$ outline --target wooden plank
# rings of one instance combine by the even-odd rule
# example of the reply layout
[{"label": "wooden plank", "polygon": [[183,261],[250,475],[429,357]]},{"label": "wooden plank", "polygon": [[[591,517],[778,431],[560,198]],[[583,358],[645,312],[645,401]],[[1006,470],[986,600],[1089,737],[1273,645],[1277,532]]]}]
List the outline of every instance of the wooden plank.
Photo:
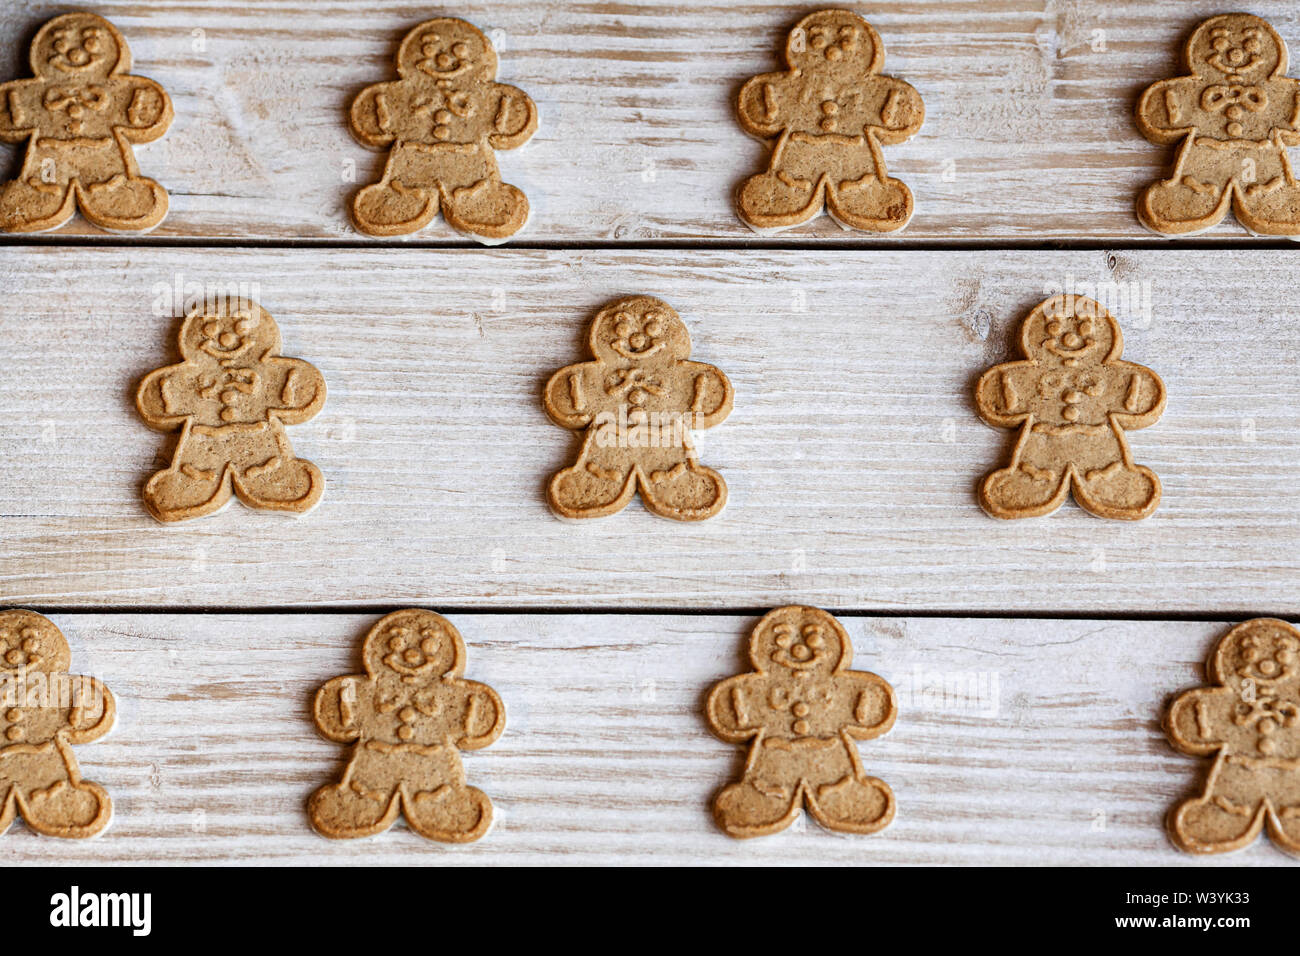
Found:
[{"label": "wooden plank", "polygon": [[[815,237],[819,243],[1049,241],[1163,243],[1140,226],[1132,209],[1138,190],[1161,174],[1173,151],[1146,143],[1132,123],[1132,107],[1144,86],[1177,73],[1180,43],[1199,20],[1222,11],[1221,3],[1147,0],[912,0],[863,8],[887,44],[886,71],[915,85],[924,97],[928,121],[919,136],[886,152],[891,171],[909,183],[917,198],[917,214],[904,234],[876,240],[843,231],[827,219],[778,239],[758,239],[733,214],[735,185],[763,167],[765,148],[747,137],[733,118],[732,100],[747,77],[777,68],[785,34],[807,7],[769,0],[738,3],[548,2],[525,4],[467,2],[454,9],[495,37],[501,53],[501,79],[524,88],[540,105],[542,128],[525,150],[500,155],[504,175],[529,194],[535,219],[520,239],[537,243],[778,242]],[[168,239],[370,241],[347,222],[346,202],[359,185],[378,176],[384,158],[354,143],[345,126],[345,107],[361,87],[390,77],[397,41],[427,10],[398,0],[333,0],[327,5],[271,0],[234,4],[221,0],[141,4],[135,0],[101,0],[94,8],[126,31],[139,71],[162,82],[175,102],[176,122],[164,140],[137,149],[144,169],[171,190],[171,214],[154,235]],[[0,11],[0,77],[27,75],[27,45],[39,24],[65,6],[45,0]],[[1291,8],[1264,11],[1294,49],[1300,42],[1300,14]],[[408,242],[466,244],[440,222]],[[1228,241],[1250,238],[1231,222],[1206,238]],[[80,222],[56,237],[97,234]]]},{"label": "wooden plank", "polygon": [[1167,809],[1199,788],[1207,762],[1178,755],[1166,744],[1158,722],[1169,695],[1203,681],[1201,663],[1227,626],[1219,623],[844,618],[858,651],[854,664],[890,679],[900,697],[900,718],[889,735],[860,746],[865,768],[892,784],[900,807],[894,825],[877,836],[833,835],[811,822],[769,838],[735,842],[715,828],[709,813],[713,794],[741,769],[742,749],[713,739],[701,715],[702,700],[714,681],[741,671],[752,617],[605,615],[454,615],[470,649],[467,674],[499,691],[509,712],[506,732],[494,746],[465,756],[468,778],[494,799],[498,821],[482,842],[455,848],[428,843],[399,824],[383,836],[363,841],[331,842],[312,833],[303,807],[308,796],[341,770],[345,748],[318,737],[310,720],[310,697],[323,681],[359,667],[359,641],[375,617],[354,615],[182,615],[72,614],[53,617],[73,644],[74,670],[105,679],[119,700],[119,727],[105,740],[77,748],[84,776],[107,786],[115,802],[114,824],[95,841],[41,839],[18,824],[0,840],[9,863],[236,863],[317,864],[642,863],[1075,864],[1098,865],[1284,865],[1289,858],[1263,840],[1246,851],[1214,859],[1191,858],[1175,849],[1162,830]]},{"label": "wooden plank", "polygon": [[[0,250],[0,353],[6,356],[0,399],[0,601],[51,607],[241,608],[435,601],[458,607],[754,608],[803,600],[841,608],[957,611],[1300,613],[1300,499],[1291,493],[1298,444],[1296,366],[1300,345],[1284,292],[1300,264],[1300,254],[1280,251],[1054,252],[693,252],[411,251],[50,249]],[[1004,522],[985,517],[974,496],[978,481],[1009,454],[1012,434],[981,424],[970,391],[982,370],[1009,357],[1019,321],[1052,285],[1110,281],[1134,294],[1116,308],[1127,333],[1125,356],[1162,374],[1170,399],[1162,421],[1130,437],[1135,457],[1162,477],[1165,497],[1153,518],[1137,523],[1102,521],[1069,504],[1051,518]],[[323,413],[289,432],[297,452],[321,465],[329,483],[321,506],[300,520],[234,506],[215,517],[160,527],[141,505],[141,484],[170,458],[172,438],[145,428],[131,401],[142,375],[175,359],[176,320],[153,314],[176,282],[244,283],[281,323],[286,353],[320,367],[330,390]],[[610,298],[633,292],[658,292],[680,309],[694,337],[694,358],[719,365],[736,385],[735,412],[701,439],[701,460],[723,471],[732,491],[727,511],[711,522],[687,526],[653,517],[634,502],[622,515],[575,524],[558,521],[545,505],[545,483],[576,454],[578,443],[542,414],[540,389],[553,370],[582,358],[588,319]]]}]

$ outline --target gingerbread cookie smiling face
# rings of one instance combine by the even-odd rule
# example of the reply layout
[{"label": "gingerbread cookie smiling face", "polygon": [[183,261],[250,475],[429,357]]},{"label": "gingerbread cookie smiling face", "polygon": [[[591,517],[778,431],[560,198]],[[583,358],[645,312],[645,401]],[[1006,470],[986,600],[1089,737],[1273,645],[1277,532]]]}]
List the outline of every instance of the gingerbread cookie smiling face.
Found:
[{"label": "gingerbread cookie smiling face", "polygon": [[903,81],[880,75],[885,51],[877,32],[863,18],[844,10],[825,10],[808,15],[790,32],[785,51],[788,71],[754,76],[742,89],[736,104],[741,125],[751,135],[773,144],[768,171],[745,180],[737,192],[737,208],[741,219],[758,232],[776,231],[804,223],[825,208],[843,228],[888,233],[905,227],[915,207],[908,186],[888,176],[880,146],[906,141],[920,129],[925,115],[918,91]]},{"label": "gingerbread cookie smiling face", "polygon": [[1193,853],[1216,853],[1240,849],[1253,841],[1265,827],[1276,844],[1293,853],[1300,853],[1300,632],[1284,621],[1257,618],[1234,627],[1219,643],[1206,668],[1212,686],[1187,691],[1175,698],[1166,717],[1166,730],[1173,747],[1186,754],[1215,757],[1202,794],[1177,806],[1169,817],[1169,830],[1179,847]]},{"label": "gingerbread cookie smiling face", "polygon": [[855,742],[886,734],[896,720],[897,706],[891,685],[873,673],[847,670],[853,651],[848,635],[833,615],[812,607],[790,606],[771,611],[754,627],[748,652],[755,671],[729,678],[712,688],[705,711],[711,730],[724,741],[751,745],[743,777],[720,792],[714,804],[714,818],[728,834],[740,838],[767,835],[785,829],[805,806],[818,822],[831,829],[853,833],[873,833],[887,826],[894,816],[895,802],[890,786],[864,772]]},{"label": "gingerbread cookie smiling face", "polygon": [[726,504],[727,488],[721,474],[698,463],[691,432],[721,423],[731,412],[733,393],[729,379],[714,366],[688,360],[691,350],[690,336],[676,311],[661,299],[637,295],[611,303],[599,313],[592,326],[588,344],[596,360],[562,368],[551,377],[545,389],[544,409],[558,426],[584,432],[584,442],[576,464],[557,473],[548,486],[548,502],[560,517],[575,519],[610,515],[624,508],[639,488],[647,509],[661,516],[684,521],[704,520],[718,514]]},{"label": "gingerbread cookie smiling face", "polygon": [[308,421],[323,407],[326,391],[321,372],[305,361],[280,356],[280,332],[273,318],[254,302],[237,302],[194,311],[182,324],[179,347],[185,362],[150,372],[137,389],[136,408],[149,426],[166,431],[181,430],[170,467],[153,475],[143,490],[149,513],[162,522],[177,521],[213,513],[226,505],[234,493],[249,506],[301,514],[316,506],[324,490],[324,478],[315,464],[295,456],[284,426]]},{"label": "gingerbread cookie smiling face", "polygon": [[12,232],[38,232],[56,228],[70,219],[77,207],[94,225],[110,231],[144,232],[160,224],[168,209],[167,193],[156,181],[140,176],[131,144],[154,141],[165,133],[173,117],[170,98],[155,81],[129,74],[132,59],[124,37],[111,23],[91,13],[73,13],[54,18],[41,28],[31,46],[31,63],[35,78],[0,84],[0,140],[29,143],[18,179],[5,183],[0,194],[0,228]]},{"label": "gingerbread cookie smiling face", "polygon": [[71,655],[66,639],[51,621],[29,610],[0,610],[0,833],[5,832],[17,814],[37,833],[67,838],[86,838],[102,832],[109,824],[113,809],[107,792],[97,784],[82,779],[71,745],[96,741],[111,730],[115,720],[115,698],[101,682],[92,678],[67,674]]},{"label": "gingerbread cookie smiling face", "polygon": [[1080,296],[1058,295],[1038,305],[1022,325],[1021,347],[1026,359],[998,365],[983,374],[976,387],[976,406],[981,417],[992,426],[1021,429],[1010,465],[987,476],[980,489],[980,503],[989,514],[1001,518],[1024,518],[1055,512],[1072,490],[1081,507],[1101,517],[1136,520],[1152,513],[1160,501],[1160,482],[1152,470],[1133,463],[1124,432],[1156,423],[1166,405],[1163,381],[1149,369],[1120,359],[1124,343],[1118,323],[1097,301]]},{"label": "gingerbread cookie smiling face", "polygon": [[1199,233],[1222,221],[1230,205],[1239,222],[1253,234],[1300,237],[1300,186],[1295,180],[1286,147],[1300,143],[1300,81],[1287,77],[1287,46],[1266,21],[1248,14],[1226,14],[1202,22],[1188,41],[1183,54],[1191,74],[1155,83],[1142,94],[1136,109],[1137,125],[1145,137],[1157,144],[1181,143],[1170,179],[1146,187],[1137,203],[1138,216],[1145,226],[1161,234],[1176,235]]},{"label": "gingerbread cookie smiling face", "polygon": [[497,57],[487,36],[464,20],[440,18],[417,25],[402,42],[397,57],[398,81],[371,85],[355,98],[350,111],[350,129],[361,143],[372,148],[391,148],[382,180],[359,191],[352,204],[352,218],[359,231],[378,236],[406,235],[424,227],[441,211],[451,227],[489,245],[502,242],[523,227],[530,213],[527,199],[519,189],[501,181],[494,152],[522,146],[537,129],[537,110],[532,100],[517,88],[495,82]]},{"label": "gingerbread cookie smiling face", "polygon": [[447,842],[470,842],[484,836],[492,822],[492,802],[482,791],[468,785],[458,752],[490,746],[505,729],[505,709],[498,695],[487,685],[462,679],[467,654],[460,633],[447,620],[431,612],[415,609],[395,612],[381,619],[368,633],[363,650],[366,674],[335,678],[322,687],[315,697],[314,718],[320,733],[332,740],[354,744],[353,754],[340,782],[320,788],[309,801],[309,814],[316,831],[331,838],[365,837],[384,831],[403,813],[410,827],[425,838]]}]

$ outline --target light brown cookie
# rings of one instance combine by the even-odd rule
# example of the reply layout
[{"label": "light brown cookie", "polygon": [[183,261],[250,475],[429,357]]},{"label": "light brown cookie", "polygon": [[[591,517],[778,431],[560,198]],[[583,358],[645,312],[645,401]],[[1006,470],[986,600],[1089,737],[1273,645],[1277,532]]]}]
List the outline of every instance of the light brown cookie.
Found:
[{"label": "light brown cookie", "polygon": [[905,184],[888,176],[880,144],[901,144],[919,131],[925,118],[921,96],[909,83],[880,74],[885,51],[879,35],[864,19],[846,10],[822,10],[804,17],[788,35],[785,52],[788,70],[755,76],[744,85],[737,100],[738,119],[747,133],[772,145],[768,171],[745,180],[736,193],[739,218],[758,232],[777,231],[804,223],[826,209],[841,227],[871,232],[891,232],[904,228],[914,212],[913,196]]},{"label": "light brown cookie", "polygon": [[848,670],[854,651],[847,633],[832,614],[807,606],[788,606],[771,611],[759,621],[749,640],[749,656],[755,671],[728,678],[713,687],[706,704],[707,721],[713,733],[726,742],[750,744],[742,779],[724,788],[713,803],[717,824],[733,837],[743,838],[773,834],[789,826],[804,806],[825,828],[852,833],[873,833],[889,825],[895,814],[895,798],[887,783],[865,774],[855,742],[887,734],[895,722],[898,708],[891,684],[873,673]]},{"label": "light brown cookie", "polygon": [[589,346],[596,360],[564,367],[551,376],[544,393],[544,410],[556,424],[585,434],[577,463],[555,474],[548,488],[548,503],[559,517],[575,519],[612,515],[625,507],[639,487],[647,510],[664,517],[682,521],[704,520],[718,514],[726,506],[727,485],[719,473],[698,463],[690,431],[709,428],[725,420],[732,408],[733,390],[728,378],[715,366],[688,360],[691,350],[690,335],[674,308],[652,296],[634,296],[613,302],[602,309],[590,327]]},{"label": "light brown cookie", "polygon": [[1149,516],[1159,503],[1162,486],[1152,470],[1133,463],[1124,431],[1150,426],[1160,418],[1166,403],[1165,385],[1152,370],[1120,359],[1124,344],[1118,323],[1098,302],[1082,296],[1056,295],[1037,306],[1024,321],[1019,345],[1026,358],[992,367],[979,378],[975,392],[978,413],[990,426],[1021,429],[1009,465],[988,475],[980,489],[980,504],[993,517],[1009,519],[1047,515],[1059,508],[1071,491],[1082,508],[1100,517],[1132,520]]},{"label": "light brown cookie", "polygon": [[302,514],[317,504],[324,490],[324,478],[314,463],[295,457],[284,426],[308,421],[322,408],[327,393],[320,371],[303,360],[280,357],[280,329],[269,314],[253,301],[222,302],[213,307],[196,309],[184,320],[179,337],[183,362],[153,371],[140,382],[135,401],[141,417],[152,427],[164,431],[181,430],[170,467],[153,475],[144,488],[144,500],[152,516],[166,523],[214,513],[229,503],[232,492],[248,506]]},{"label": "light brown cookie", "polygon": [[102,786],[83,780],[71,746],[92,742],[106,735],[114,727],[115,700],[105,685],[91,677],[69,675],[70,649],[60,630],[47,618],[27,610],[0,610],[0,834],[6,831],[18,812],[30,828],[49,837],[82,838],[98,835],[111,823],[112,803]]},{"label": "light brown cookie", "polygon": [[1217,853],[1240,849],[1252,842],[1265,826],[1277,846],[1300,854],[1300,632],[1283,620],[1254,619],[1235,626],[1220,642],[1205,667],[1212,686],[1185,691],[1174,700],[1166,715],[1165,728],[1173,748],[1194,756],[1215,755],[1202,794],[1175,807],[1167,824],[1177,846],[1192,853]]},{"label": "light brown cookie", "polygon": [[472,24],[451,17],[422,22],[407,34],[396,55],[399,80],[372,85],[361,92],[350,106],[350,129],[359,142],[374,149],[391,149],[381,181],[359,190],[352,203],[352,219],[358,230],[377,237],[409,234],[426,226],[441,211],[451,227],[485,244],[501,243],[524,227],[530,211],[524,192],[501,180],[494,152],[522,146],[538,128],[537,108],[529,96],[517,88],[496,82],[497,56],[489,39]]},{"label": "light brown cookie", "polygon": [[165,133],[174,116],[168,94],[153,80],[129,74],[132,56],[123,36],[110,22],[94,14],[81,12],[61,15],[47,22],[36,35],[29,52],[34,78],[0,84],[0,140],[29,143],[18,179],[5,183],[0,194],[0,229],[10,232],[37,232],[58,228],[79,208],[87,220],[104,230],[139,233],[156,227],[166,215],[169,196],[160,184],[139,174],[131,144],[153,142]]},{"label": "light brown cookie", "polygon": [[1184,48],[1184,61],[1191,74],[1161,81],[1145,89],[1135,109],[1138,128],[1149,141],[1163,145],[1181,143],[1170,179],[1147,186],[1137,201],[1137,214],[1142,223],[1157,233],[1183,236],[1207,230],[1222,220],[1230,205],[1240,223],[1254,234],[1300,237],[1300,185],[1295,182],[1286,147],[1300,143],[1300,81],[1287,77],[1288,52],[1285,42],[1267,22],[1251,14],[1237,13],[1213,17],[1199,24]]},{"label": "light brown cookie", "polygon": [[333,678],[317,691],[313,718],[320,733],[331,740],[355,745],[340,782],[322,787],[309,800],[309,814],[315,830],[330,838],[366,837],[386,830],[402,812],[412,830],[431,840],[462,843],[477,840],[486,833],[492,823],[492,802],[483,792],[467,784],[459,751],[485,748],[498,739],[505,727],[505,709],[494,689],[462,678],[467,655],[461,635],[445,618],[426,610],[414,609],[391,613],[372,626],[363,643],[365,674]]}]

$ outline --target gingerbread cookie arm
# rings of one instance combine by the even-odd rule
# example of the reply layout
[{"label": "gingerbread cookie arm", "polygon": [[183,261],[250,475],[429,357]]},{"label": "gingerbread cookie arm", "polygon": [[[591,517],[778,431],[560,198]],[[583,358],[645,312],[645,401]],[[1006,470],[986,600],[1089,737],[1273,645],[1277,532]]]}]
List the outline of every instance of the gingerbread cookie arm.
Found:
[{"label": "gingerbread cookie arm", "polygon": [[704,363],[684,361],[678,364],[679,372],[689,377],[691,386],[690,394],[692,398],[690,410],[693,414],[693,428],[706,429],[721,423],[728,417],[733,408],[734,390],[727,376],[717,367]]},{"label": "gingerbread cookie arm", "polygon": [[504,84],[495,84],[497,103],[493,124],[493,130],[488,137],[489,144],[496,150],[510,150],[521,146],[531,138],[538,126],[538,115],[535,103],[527,94],[515,87]]},{"label": "gingerbread cookie arm", "polygon": [[924,104],[918,91],[907,82],[891,77],[878,76],[871,79],[874,90],[883,96],[879,111],[879,125],[868,124],[864,131],[875,135],[878,141],[884,144],[899,144],[914,136],[922,127],[925,115]]},{"label": "gingerbread cookie arm", "polygon": [[1285,144],[1291,146],[1300,145],[1300,80],[1283,76],[1272,78],[1270,85],[1274,90],[1276,95],[1284,98],[1291,103],[1291,109],[1284,125],[1275,126],[1275,130]]},{"label": "gingerbread cookie arm", "polygon": [[364,89],[352,102],[349,113],[349,127],[352,134],[361,144],[374,149],[382,149],[392,144],[397,137],[391,128],[392,119],[390,113],[391,101],[394,96],[400,95],[399,88],[400,81],[375,84]]},{"label": "gingerbread cookie arm", "polygon": [[761,139],[766,139],[779,135],[786,123],[786,113],[782,106],[783,93],[791,81],[788,73],[769,73],[753,77],[742,88],[737,99],[737,115],[743,129],[751,135]]},{"label": "gingerbread cookie arm", "polygon": [[115,126],[127,140],[136,143],[146,143],[156,140],[166,132],[174,117],[173,107],[169,96],[160,84],[145,77],[125,76],[115,78],[115,100],[119,98],[125,104],[121,114],[124,121]]},{"label": "gingerbread cookie arm", "polygon": [[1111,369],[1116,378],[1117,393],[1121,396],[1122,405],[1112,413],[1115,422],[1127,430],[1135,430],[1147,427],[1158,421],[1164,411],[1167,396],[1164,384],[1160,377],[1150,369],[1135,363],[1121,361],[1112,363]]},{"label": "gingerbread cookie arm", "polygon": [[488,685],[468,680],[456,680],[457,685],[466,690],[464,725],[464,735],[456,741],[456,746],[463,750],[474,750],[487,747],[497,740],[505,729],[506,717],[504,705],[497,693]]},{"label": "gingerbread cookie arm", "polygon": [[838,690],[847,695],[853,717],[844,725],[844,732],[855,739],[864,740],[875,738],[888,732],[894,724],[899,712],[895,692],[888,682],[876,675],[868,672],[845,672],[837,675]]},{"label": "gingerbread cookie arm", "polygon": [[987,370],[980,378],[975,390],[977,412],[985,422],[996,427],[1015,427],[1024,422],[1031,414],[1024,400],[1032,391],[1037,368],[1029,359],[997,365]]},{"label": "gingerbread cookie arm", "polygon": [[1162,145],[1167,145],[1177,142],[1195,130],[1194,116],[1199,109],[1196,97],[1198,79],[1194,77],[1178,77],[1157,82],[1148,87],[1139,98],[1135,113],[1137,124],[1141,133],[1151,142]]},{"label": "gingerbread cookie arm", "polygon": [[751,739],[762,733],[762,724],[753,722],[757,705],[750,703],[748,699],[761,675],[751,673],[731,677],[715,685],[709,695],[706,705],[706,716],[712,732],[721,739],[730,743],[740,743]]},{"label": "gingerbread cookie arm", "polygon": [[358,685],[368,679],[358,675],[348,675],[331,679],[317,691],[313,705],[313,720],[319,732],[330,740],[345,743],[356,740],[360,735],[360,728],[357,719],[357,705]]},{"label": "gingerbread cookie arm", "polygon": [[1165,723],[1166,733],[1174,749],[1193,755],[1209,755],[1224,745],[1224,723],[1230,723],[1237,694],[1231,689],[1224,687],[1203,687],[1186,691],[1179,695],[1170,706]]},{"label": "gingerbread cookie arm", "polygon": [[136,407],[143,420],[152,428],[163,431],[173,430],[195,413],[194,403],[198,400],[193,388],[170,388],[172,376],[187,370],[185,362],[155,370],[150,373],[141,381],[136,394]]},{"label": "gingerbread cookie arm", "polygon": [[69,728],[66,732],[66,740],[72,744],[88,743],[101,738],[110,732],[115,722],[116,712],[115,699],[107,686],[95,678],[82,676],[69,676],[68,680],[74,690],[75,698],[69,719]]},{"label": "gingerbread cookie arm", "polygon": [[0,84],[0,139],[9,142],[21,142],[36,133],[39,121],[38,113],[43,111],[40,102],[40,91],[44,86],[43,81],[32,79],[21,79]]},{"label": "gingerbread cookie arm", "polygon": [[326,399],[326,386],[323,376],[317,368],[304,360],[274,356],[266,361],[284,372],[283,377],[276,385],[279,389],[273,394],[268,396],[270,414],[285,424],[300,424],[314,417],[323,406]]},{"label": "gingerbread cookie arm", "polygon": [[569,429],[580,429],[590,424],[596,414],[604,408],[598,382],[600,364],[594,361],[566,366],[553,374],[545,386],[543,406],[549,418],[559,426]]}]

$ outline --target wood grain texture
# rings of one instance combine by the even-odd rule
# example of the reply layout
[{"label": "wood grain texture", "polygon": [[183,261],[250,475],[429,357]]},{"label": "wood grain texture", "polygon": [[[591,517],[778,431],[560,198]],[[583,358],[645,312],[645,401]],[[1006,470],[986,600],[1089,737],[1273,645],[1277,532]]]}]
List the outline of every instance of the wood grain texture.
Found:
[{"label": "wood grain texture", "polygon": [[[800,601],[842,609],[1300,615],[1300,502],[1294,488],[1300,342],[1285,294],[1300,254],[1279,251],[979,252],[663,252],[34,249],[0,250],[0,352],[7,357],[0,390],[0,601],[50,607],[248,608],[434,601],[453,607],[759,608]],[[285,354],[307,359],[325,374],[330,398],[315,420],[289,430],[296,452],[321,466],[328,482],[322,505],[300,520],[235,506],[214,517],[163,528],[143,510],[141,484],[169,459],[173,438],[146,429],[131,404],[138,378],[174,358],[176,320],[153,314],[157,292],[180,281],[245,282],[282,326]],[[1168,408],[1158,425],[1130,435],[1135,458],[1161,476],[1165,496],[1154,517],[1138,523],[1101,521],[1069,504],[1051,518],[1003,522],[986,517],[976,502],[977,482],[1009,454],[1013,434],[984,426],[975,415],[971,390],[981,371],[1009,358],[1021,318],[1055,285],[1101,281],[1138,285],[1133,303],[1115,308],[1126,335],[1126,357],[1154,369],[1168,385]],[[587,322],[605,301],[634,292],[659,294],[680,311],[694,339],[693,358],[719,366],[735,384],[735,412],[701,437],[701,460],[723,472],[731,488],[727,512],[699,526],[666,522],[633,504],[621,515],[575,524],[558,521],[545,506],[544,484],[577,453],[578,441],[543,415],[540,392],[551,371],[583,358]]]},{"label": "wood grain texture", "polygon": [[[1208,0],[914,0],[860,8],[885,39],[887,72],[915,85],[924,98],[928,120],[918,137],[885,153],[890,170],[913,188],[918,210],[906,232],[877,240],[841,230],[826,217],[781,239],[759,238],[736,218],[731,197],[738,182],[763,167],[766,148],[744,135],[733,115],[733,97],[748,77],[777,68],[786,32],[810,6],[776,2],[468,2],[452,8],[430,8],[394,0],[340,0],[318,5],[279,0],[100,1],[94,7],[126,32],[140,73],[160,81],[175,101],[176,121],[164,140],[136,150],[143,170],[170,189],[172,212],[154,236],[186,239],[372,241],[349,226],[345,202],[358,187],[378,175],[384,159],[350,139],[344,117],[350,99],[367,84],[390,78],[396,44],[409,27],[435,12],[465,17],[497,39],[503,80],[527,91],[539,104],[542,127],[526,149],[500,154],[504,178],[526,190],[534,221],[518,240],[545,243],[702,241],[780,243],[794,237],[841,243],[1047,241],[1165,243],[1138,224],[1133,207],[1139,188],[1161,175],[1173,152],[1144,141],[1131,116],[1142,88],[1177,73],[1180,44],[1196,23],[1224,7]],[[64,10],[63,0],[31,0],[0,11],[0,77],[27,75],[26,48],[39,23]],[[1300,12],[1280,5],[1261,10],[1295,49],[1300,49]],[[468,245],[439,221],[407,242]],[[1204,238],[1229,241],[1251,238],[1229,221]],[[78,221],[55,235],[55,241],[96,231]]]},{"label": "wood grain texture", "polygon": [[312,833],[304,810],[307,797],[341,770],[347,749],[316,736],[310,717],[311,696],[324,680],[359,668],[359,643],[373,615],[172,615],[72,614],[53,616],[72,644],[74,670],[104,679],[119,699],[119,724],[109,738],[77,749],[83,775],[108,787],[116,806],[111,829],[91,842],[42,839],[18,823],[0,841],[7,862],[366,864],[591,863],[1253,865],[1285,864],[1291,859],[1263,840],[1241,853],[1206,860],[1175,850],[1162,829],[1166,811],[1200,787],[1208,763],[1171,750],[1158,724],[1169,696],[1202,680],[1202,661],[1228,625],[1216,623],[843,618],[857,649],[854,665],[889,679],[900,697],[900,717],[890,734],[860,746],[865,768],[893,786],[900,810],[891,828],[871,837],[834,835],[810,821],[776,836],[736,842],[716,829],[709,813],[713,795],[741,769],[743,749],[714,739],[702,716],[703,699],[714,682],[745,669],[744,644],[756,618],[617,615],[454,615],[469,648],[467,676],[495,687],[508,709],[507,731],[493,747],[465,755],[466,773],[496,804],[494,829],[473,846],[450,847],[426,842],[398,823],[383,837],[333,842]]}]

